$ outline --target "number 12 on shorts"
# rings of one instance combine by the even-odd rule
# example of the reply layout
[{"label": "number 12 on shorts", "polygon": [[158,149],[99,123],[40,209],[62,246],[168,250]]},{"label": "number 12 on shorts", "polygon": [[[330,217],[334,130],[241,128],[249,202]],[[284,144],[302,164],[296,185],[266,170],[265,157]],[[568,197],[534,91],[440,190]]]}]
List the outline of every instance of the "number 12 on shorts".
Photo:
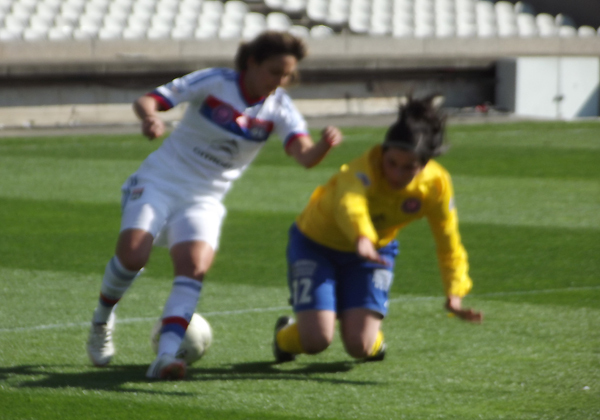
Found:
[{"label": "number 12 on shorts", "polygon": [[292,282],[292,293],[293,305],[299,305],[311,303],[312,301],[311,291],[312,287],[312,278],[301,278],[299,279],[294,279]]}]

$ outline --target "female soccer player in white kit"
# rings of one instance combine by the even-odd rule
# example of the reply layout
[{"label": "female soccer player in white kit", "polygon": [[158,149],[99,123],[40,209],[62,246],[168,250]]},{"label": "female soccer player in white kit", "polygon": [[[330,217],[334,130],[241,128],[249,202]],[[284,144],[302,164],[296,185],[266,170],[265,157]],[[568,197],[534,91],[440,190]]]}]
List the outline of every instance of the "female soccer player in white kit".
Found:
[{"label": "female soccer player in white kit", "polygon": [[295,75],[298,62],[306,55],[304,42],[287,33],[265,32],[252,41],[240,45],[235,60],[236,70],[217,68],[196,71],[164,85],[135,101],[134,110],[142,122],[142,133],[151,140],[165,133],[164,123],[156,114],[188,101],[188,107],[182,120],[157,151],[151,154],[123,185],[122,220],[115,255],[107,265],[101,286],[99,302],[94,312],[87,348],[90,359],[97,366],[106,366],[114,354],[112,335],[115,321],[114,308],[148,261],[153,244],[165,244],[169,247],[175,274],[171,292],[163,310],[162,325],[157,358],[148,369],[147,378],[180,379],[185,375],[186,363],[175,356],[199,299],[205,274],[211,265],[218,245],[222,221],[226,212],[222,202],[233,181],[240,177],[273,132],[281,138],[286,152],[300,164],[309,168],[319,163],[331,148],[342,141],[341,131],[333,127],[324,128],[320,142],[312,142],[305,122],[282,87],[288,84]]}]

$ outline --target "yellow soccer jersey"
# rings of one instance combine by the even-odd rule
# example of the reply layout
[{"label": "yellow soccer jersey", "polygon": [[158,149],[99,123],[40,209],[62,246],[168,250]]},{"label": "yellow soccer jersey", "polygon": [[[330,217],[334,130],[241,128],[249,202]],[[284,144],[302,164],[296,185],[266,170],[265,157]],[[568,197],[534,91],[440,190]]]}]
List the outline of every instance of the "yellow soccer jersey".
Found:
[{"label": "yellow soccer jersey", "polygon": [[366,236],[380,249],[395,238],[399,230],[417,219],[427,217],[437,245],[437,254],[446,295],[465,296],[473,286],[468,274],[467,255],[460,238],[457,215],[454,205],[452,184],[448,172],[436,161],[429,161],[423,170],[404,189],[394,190],[389,186],[382,173],[382,146],[376,146],[357,159],[347,164],[324,185],[315,189],[306,208],[297,218],[296,223],[301,232],[319,244],[341,251],[355,252],[355,244],[358,236]]}]

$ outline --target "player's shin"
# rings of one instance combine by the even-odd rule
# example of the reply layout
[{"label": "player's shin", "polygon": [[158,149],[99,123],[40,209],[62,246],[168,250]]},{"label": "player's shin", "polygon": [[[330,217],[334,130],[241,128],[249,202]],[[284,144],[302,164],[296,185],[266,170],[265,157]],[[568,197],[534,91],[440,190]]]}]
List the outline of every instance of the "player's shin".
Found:
[{"label": "player's shin", "polygon": [[188,325],[193,315],[199,299],[202,287],[202,282],[185,276],[177,276],[174,281],[170,295],[163,310],[161,333],[158,348],[158,356],[165,354],[176,355]]},{"label": "player's shin", "polygon": [[106,265],[101,287],[99,301],[93,316],[93,323],[100,324],[106,323],[116,305],[131,285],[141,271],[132,271],[125,268],[115,255]]}]

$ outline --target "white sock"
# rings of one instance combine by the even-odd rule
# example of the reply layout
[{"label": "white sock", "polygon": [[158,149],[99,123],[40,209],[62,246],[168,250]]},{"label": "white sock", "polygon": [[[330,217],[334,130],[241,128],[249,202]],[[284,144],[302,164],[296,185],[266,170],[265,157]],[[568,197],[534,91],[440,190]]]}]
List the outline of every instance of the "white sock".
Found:
[{"label": "white sock", "polygon": [[158,349],[158,355],[168,354],[175,355],[184,337],[188,325],[193,315],[199,299],[202,287],[202,282],[185,276],[177,276],[174,280],[171,292],[163,310],[162,319],[162,326]]},{"label": "white sock", "polygon": [[125,268],[115,255],[106,266],[102,282],[98,304],[94,312],[93,319],[93,323],[106,323],[110,315],[119,301],[131,285],[133,281],[141,271],[132,271]]}]

